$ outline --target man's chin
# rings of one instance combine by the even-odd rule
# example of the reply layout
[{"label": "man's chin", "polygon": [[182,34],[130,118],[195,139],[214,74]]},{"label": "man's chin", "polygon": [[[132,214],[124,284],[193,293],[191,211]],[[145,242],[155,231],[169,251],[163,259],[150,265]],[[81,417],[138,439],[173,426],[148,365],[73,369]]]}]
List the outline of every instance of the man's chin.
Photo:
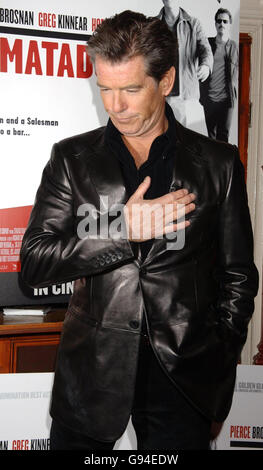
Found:
[{"label": "man's chin", "polygon": [[121,134],[129,136],[135,136],[138,134],[139,130],[134,124],[130,123],[131,122],[127,120],[126,122],[124,121],[120,121],[112,120],[112,121],[115,126],[119,131]]},{"label": "man's chin", "polygon": [[136,131],[129,129],[119,129],[121,133],[125,138],[125,136],[128,137],[135,137],[140,136],[140,133],[137,131]]}]

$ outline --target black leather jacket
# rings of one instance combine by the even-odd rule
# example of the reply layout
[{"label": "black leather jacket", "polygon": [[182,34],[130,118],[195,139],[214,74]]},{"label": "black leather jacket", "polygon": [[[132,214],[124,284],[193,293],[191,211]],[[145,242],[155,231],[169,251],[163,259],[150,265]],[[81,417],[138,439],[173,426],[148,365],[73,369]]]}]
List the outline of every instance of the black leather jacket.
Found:
[{"label": "black leather jacket", "polygon": [[51,158],[46,166],[21,250],[22,276],[30,286],[45,286],[51,283],[75,280],[75,286],[65,319],[60,345],[50,414],[63,424],[99,440],[115,440],[125,431],[130,414],[133,397],[142,315],[145,310],[150,340],[157,358],[166,373],[192,404],[211,420],[223,421],[229,412],[235,380],[236,365],[247,334],[247,326],[254,308],[254,299],[258,286],[258,274],[253,261],[253,240],[243,170],[236,147],[215,141],[186,129],[176,122],[177,145],[174,158],[174,171],[171,189],[185,187],[196,194],[196,209],[190,216],[191,224],[186,230],[184,247],[179,250],[167,250],[167,239],[156,239],[143,264],[127,240],[101,239],[80,239],[77,234],[77,224],[86,216],[78,214],[80,204],[89,203],[99,208],[99,197],[108,196],[110,205],[127,202],[127,196],[118,162],[105,145],[103,128],[64,140],[54,146]]}]

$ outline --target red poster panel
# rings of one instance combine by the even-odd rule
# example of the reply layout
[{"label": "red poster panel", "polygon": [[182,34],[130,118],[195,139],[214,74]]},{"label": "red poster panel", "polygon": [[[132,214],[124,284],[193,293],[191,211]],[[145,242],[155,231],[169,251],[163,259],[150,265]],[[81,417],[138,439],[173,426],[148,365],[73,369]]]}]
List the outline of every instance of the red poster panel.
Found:
[{"label": "red poster panel", "polygon": [[32,206],[21,207],[4,209],[0,209],[0,272],[3,273],[20,272],[20,261],[19,256],[23,235],[26,229],[29,218],[31,212]]}]

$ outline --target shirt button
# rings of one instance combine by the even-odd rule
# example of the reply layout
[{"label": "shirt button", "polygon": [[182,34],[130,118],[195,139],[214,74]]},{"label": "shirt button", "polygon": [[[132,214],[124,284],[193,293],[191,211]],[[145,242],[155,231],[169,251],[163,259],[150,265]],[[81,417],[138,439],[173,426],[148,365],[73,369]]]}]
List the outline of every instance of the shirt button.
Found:
[{"label": "shirt button", "polygon": [[129,322],[130,327],[133,329],[138,329],[140,325],[138,321],[134,320],[133,320]]}]

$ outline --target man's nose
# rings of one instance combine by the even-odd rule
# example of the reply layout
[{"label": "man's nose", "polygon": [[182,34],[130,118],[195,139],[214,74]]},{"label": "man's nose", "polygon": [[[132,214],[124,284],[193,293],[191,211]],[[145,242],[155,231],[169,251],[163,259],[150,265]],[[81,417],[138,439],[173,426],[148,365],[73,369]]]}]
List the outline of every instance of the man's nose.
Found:
[{"label": "man's nose", "polygon": [[111,106],[114,113],[119,113],[125,110],[127,107],[125,100],[121,92],[122,91],[118,91],[114,93],[113,93]]}]

